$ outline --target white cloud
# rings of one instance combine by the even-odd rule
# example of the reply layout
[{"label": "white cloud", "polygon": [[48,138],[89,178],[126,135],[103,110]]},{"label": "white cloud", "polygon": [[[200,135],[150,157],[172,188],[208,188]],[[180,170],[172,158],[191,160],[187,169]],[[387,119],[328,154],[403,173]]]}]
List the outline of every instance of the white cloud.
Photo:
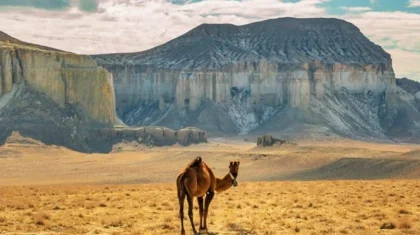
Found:
[{"label": "white cloud", "polygon": [[0,30],[25,41],[49,46],[78,53],[87,54],[142,51],[164,43],[182,34],[203,23],[229,23],[239,25],[270,18],[287,17],[333,17],[345,19],[355,24],[366,35],[373,41],[392,50],[387,51],[392,55],[394,66],[399,77],[403,74],[411,74],[413,78],[420,80],[419,66],[412,63],[411,59],[418,58],[418,54],[413,51],[420,51],[420,14],[400,12],[371,12],[366,8],[349,10],[345,16],[329,16],[324,8],[319,5],[327,0],[305,0],[295,3],[276,0],[247,0],[239,1],[207,0],[195,3],[191,2],[183,5],[174,4],[166,0],[101,0],[99,6],[99,12],[92,14],[81,12],[76,8],[66,11],[55,12],[36,9],[18,8],[12,11],[0,11]]},{"label": "white cloud", "polygon": [[[401,12],[366,12],[358,15],[350,14],[343,16],[342,18],[354,24],[360,28],[362,32],[375,42],[391,41],[395,43],[395,47],[409,51],[416,51],[420,52],[420,15],[416,14]],[[384,46],[390,46],[389,44]]]},{"label": "white cloud", "polygon": [[[78,53],[90,54],[95,53],[126,52],[145,50],[163,43],[176,37],[203,23],[221,23],[244,24],[259,20],[284,16],[299,17],[321,17],[327,14],[326,10],[317,5],[328,0],[303,0],[297,3],[283,2],[276,0],[250,0],[238,1],[210,0],[182,5],[177,5],[165,0],[100,0],[98,13],[92,14],[81,12],[74,8],[70,11],[58,12],[50,12],[37,9],[4,12],[0,12],[0,30],[4,31],[23,40],[46,45]],[[17,16],[21,21],[16,21]]]},{"label": "white cloud", "polygon": [[341,9],[342,9],[349,12],[361,12],[370,11],[373,9],[369,7],[341,7]]},{"label": "white cloud", "polygon": [[420,58],[420,15],[411,13],[399,12],[366,12],[359,14],[350,14],[340,17],[354,24],[372,41],[386,48],[386,51],[391,54],[395,71],[397,77],[406,77],[420,81],[420,68],[419,64]]},{"label": "white cloud", "polygon": [[392,56],[393,62],[393,67],[397,77],[399,78],[406,77],[411,79],[415,79],[419,81],[420,81],[420,68],[419,64],[420,58],[420,53],[411,53],[403,50],[397,49],[393,49],[388,51]]},{"label": "white cloud", "polygon": [[420,7],[420,0],[410,0],[409,8],[410,7]]}]

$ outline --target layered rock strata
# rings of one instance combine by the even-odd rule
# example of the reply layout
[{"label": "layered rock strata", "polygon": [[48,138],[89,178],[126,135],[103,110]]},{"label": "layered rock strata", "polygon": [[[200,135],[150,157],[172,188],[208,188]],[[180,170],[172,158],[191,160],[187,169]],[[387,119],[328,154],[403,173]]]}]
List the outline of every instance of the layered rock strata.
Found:
[{"label": "layered rock strata", "polygon": [[115,103],[115,97],[112,79],[112,75],[103,68],[98,66],[94,60],[87,56],[82,56],[70,53],[24,44],[15,44],[19,41],[10,40],[6,40],[6,36],[3,35],[0,45],[0,96],[9,93],[15,84],[24,84],[31,88],[31,90],[45,94],[49,98],[53,100],[59,107],[64,108],[68,105],[80,106],[89,117],[99,122],[106,124],[112,124],[116,122]]},{"label": "layered rock strata", "polygon": [[[308,19],[280,18],[239,26],[226,24],[220,25],[204,24],[175,39],[155,48],[140,53],[96,55],[94,59],[113,74],[118,115],[129,125],[148,124],[162,125],[177,128],[187,125],[194,125],[218,134],[245,134],[258,129],[265,123],[269,123],[281,129],[279,123],[285,116],[278,117],[278,113],[296,113],[304,123],[325,125],[342,134],[353,136],[375,136],[383,139],[396,114],[395,106],[397,101],[395,79],[390,55],[363,35],[357,27],[345,21],[336,19]],[[352,107],[362,105],[363,111],[354,113],[345,106]]]},{"label": "layered rock strata", "polygon": [[118,119],[116,113],[115,93],[111,73],[101,67],[90,56],[84,56],[23,42],[13,38],[4,33],[0,32],[0,143],[4,143],[9,135],[17,131],[23,136],[40,140],[45,143],[65,146],[75,150],[86,152],[108,152],[112,151],[112,145],[124,139],[132,139],[140,137],[147,138],[154,142],[158,146],[178,143],[184,145],[203,142],[207,140],[206,133],[198,129],[191,128],[174,131],[168,128],[150,127],[140,128],[116,127],[116,125],[124,125]]}]

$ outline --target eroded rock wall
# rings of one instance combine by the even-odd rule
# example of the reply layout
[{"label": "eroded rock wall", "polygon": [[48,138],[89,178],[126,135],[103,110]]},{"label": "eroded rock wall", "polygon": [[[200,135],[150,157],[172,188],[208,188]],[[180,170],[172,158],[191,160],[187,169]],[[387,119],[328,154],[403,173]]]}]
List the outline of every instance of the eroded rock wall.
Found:
[{"label": "eroded rock wall", "polygon": [[104,69],[98,66],[94,60],[87,56],[83,56],[70,53],[43,49],[24,45],[19,45],[6,42],[0,42],[0,96],[10,92],[12,88],[15,84],[25,84],[34,91],[43,93],[59,105],[62,109],[67,105],[80,106],[88,117],[104,124],[114,124],[116,121],[114,87],[113,89],[112,75]]},{"label": "eroded rock wall", "polygon": [[110,128],[96,129],[91,131],[91,140],[95,140],[100,139],[103,141],[113,143],[117,143],[123,140],[129,141],[132,140],[137,141],[144,144],[150,144],[151,141],[153,146],[165,146],[177,144],[177,143],[181,145],[186,146],[193,144],[203,143],[207,142],[207,132],[197,128],[192,127],[184,128],[179,130],[175,130],[168,128],[164,127],[150,126],[144,127],[128,127]]},{"label": "eroded rock wall", "polygon": [[92,56],[95,60],[113,74],[116,92],[117,114],[129,125],[147,124],[162,125],[178,128],[188,125],[197,126],[213,133],[232,134],[232,129],[236,129],[236,134],[245,134],[261,128],[263,123],[268,122],[267,128],[282,131],[293,123],[326,126],[345,135],[358,136],[378,136],[382,139],[396,117],[398,97],[391,57],[388,53],[365,37],[355,25],[339,19],[316,18],[312,19],[278,18],[239,26],[228,24],[202,24],[183,35],[164,44],[143,52],[122,54],[109,54]]},{"label": "eroded rock wall", "polygon": [[365,94],[369,92],[388,92],[391,87],[395,86],[395,77],[391,64],[363,65],[328,64],[317,62],[302,64],[293,64],[271,63],[263,60],[256,63],[243,62],[218,71],[208,70],[197,70],[191,71],[163,69],[156,69],[147,66],[121,65],[106,66],[114,75],[117,107],[123,113],[134,108],[140,103],[146,101],[160,102],[160,109],[164,108],[165,104],[174,103],[179,110],[186,108],[190,110],[196,110],[207,99],[219,104],[230,102],[234,92],[242,90],[249,90],[252,104],[274,106],[287,104],[293,107],[307,108],[310,103],[311,95],[321,100],[325,94],[324,88],[338,90],[345,88],[351,91]]},{"label": "eroded rock wall", "polygon": [[[46,144],[65,146],[71,149],[84,152],[99,152],[108,153],[112,150],[113,145],[124,140],[137,140],[143,138],[157,146],[170,145],[177,143],[185,145],[207,141],[206,132],[196,128],[186,128],[176,131],[168,128],[152,127],[127,127],[117,118],[114,86],[112,76],[106,69],[98,66],[95,60],[88,56],[78,55],[20,41],[0,31],[0,144],[4,143],[10,134],[17,131],[24,136],[39,140]],[[163,107],[166,102],[162,101]]]}]

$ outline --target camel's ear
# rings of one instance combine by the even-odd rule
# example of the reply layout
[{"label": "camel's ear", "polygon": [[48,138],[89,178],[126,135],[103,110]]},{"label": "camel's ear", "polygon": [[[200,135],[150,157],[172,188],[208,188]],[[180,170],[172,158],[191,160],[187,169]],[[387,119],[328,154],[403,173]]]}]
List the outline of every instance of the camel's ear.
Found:
[{"label": "camel's ear", "polygon": [[234,165],[233,164],[232,160],[230,163],[230,166]]}]

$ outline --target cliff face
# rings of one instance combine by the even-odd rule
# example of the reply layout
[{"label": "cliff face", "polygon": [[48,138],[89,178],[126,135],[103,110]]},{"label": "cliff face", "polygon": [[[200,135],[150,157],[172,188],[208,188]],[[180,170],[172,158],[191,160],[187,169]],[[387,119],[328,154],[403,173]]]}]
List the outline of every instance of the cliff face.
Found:
[{"label": "cliff face", "polygon": [[12,87],[17,84],[26,84],[34,91],[43,93],[58,104],[62,109],[67,105],[80,106],[89,117],[94,120],[104,124],[112,124],[116,122],[114,87],[113,89],[112,75],[104,69],[98,66],[94,60],[87,56],[81,56],[70,53],[45,49],[23,44],[16,44],[12,43],[8,40],[0,41],[0,96],[6,94],[11,91]]},{"label": "cliff face", "polygon": [[[128,124],[159,124],[177,128],[186,125],[194,125],[215,133],[235,133],[244,134],[270,123],[275,126],[287,116],[296,114],[303,123],[320,124],[325,125],[343,134],[357,136],[374,136],[382,138],[397,112],[394,108],[397,101],[395,79],[390,55],[381,48],[370,41],[353,25],[345,21],[334,19],[304,19],[283,18],[259,22],[242,26],[226,25],[201,25],[182,36],[150,50],[138,53],[101,55],[93,56],[95,60],[113,74],[118,115]],[[346,106],[346,101],[364,104],[367,113],[353,113],[349,110],[337,108]],[[378,110],[370,105],[383,105]]]},{"label": "cliff face", "polygon": [[116,127],[116,125],[121,124],[116,115],[115,93],[111,73],[98,66],[95,60],[88,56],[78,55],[20,41],[0,31],[0,145],[13,132],[18,131],[21,135],[39,140],[45,143],[65,146],[75,150],[86,152],[110,152],[113,145],[124,140],[138,141],[140,137],[155,145],[171,145],[175,143],[186,144],[206,142],[206,132],[193,128],[174,131],[167,128],[154,127],[140,128]]},{"label": "cliff face", "polygon": [[250,91],[251,102],[256,105],[263,105],[276,106],[284,104],[288,104],[293,107],[301,107],[309,105],[311,94],[320,99],[324,96],[325,88],[335,89],[346,88],[352,91],[363,93],[370,91],[377,92],[385,92],[387,88],[395,85],[395,79],[391,64],[348,65],[339,63],[329,64],[316,61],[309,63],[290,64],[273,62],[262,60],[254,63],[242,62],[232,65],[225,69],[217,71],[211,70],[204,70],[190,71],[155,68],[141,65],[129,65],[125,66],[102,64],[114,74],[118,109],[123,112],[129,111],[144,101],[159,101],[163,105],[174,102],[178,109],[187,108],[191,110],[196,110],[204,100],[209,100],[219,103],[226,103],[232,101],[233,93],[237,91],[246,90]]}]

